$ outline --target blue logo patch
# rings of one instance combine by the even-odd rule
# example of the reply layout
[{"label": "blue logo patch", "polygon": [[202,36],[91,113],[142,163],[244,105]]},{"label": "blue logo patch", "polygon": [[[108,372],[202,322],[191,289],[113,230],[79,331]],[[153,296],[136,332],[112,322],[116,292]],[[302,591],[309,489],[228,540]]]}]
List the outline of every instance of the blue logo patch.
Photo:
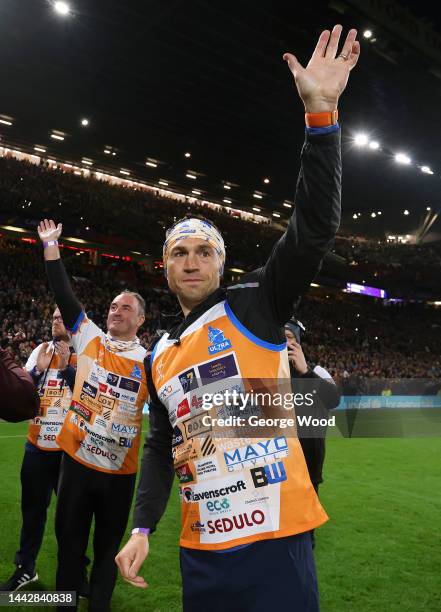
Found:
[{"label": "blue logo patch", "polygon": [[231,348],[232,346],[230,340],[225,338],[223,331],[219,329],[209,326],[208,331],[208,337],[210,344],[208,348],[209,354],[214,354]]},{"label": "blue logo patch", "polygon": [[137,364],[135,364],[130,374],[131,377],[139,379],[142,379],[142,375],[141,370]]}]

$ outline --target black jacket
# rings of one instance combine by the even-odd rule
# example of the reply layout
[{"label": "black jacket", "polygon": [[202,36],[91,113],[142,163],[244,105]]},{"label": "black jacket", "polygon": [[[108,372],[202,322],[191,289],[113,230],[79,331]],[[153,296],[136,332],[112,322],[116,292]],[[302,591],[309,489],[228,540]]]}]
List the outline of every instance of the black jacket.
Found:
[{"label": "black jacket", "polygon": [[[183,331],[213,305],[226,299],[233,313],[248,330],[261,339],[278,345],[285,341],[283,326],[291,316],[294,301],[307,290],[320,268],[323,257],[331,248],[340,223],[341,199],[341,160],[340,131],[328,134],[312,135],[307,133],[301,156],[301,170],[298,178],[294,211],[285,233],[276,244],[265,266],[245,275],[239,284],[225,289],[218,289],[171,330],[171,338],[178,338]],[[160,402],[153,384],[148,360],[146,360],[147,381],[150,394],[150,432],[145,442],[134,515],[134,526],[154,530],[166,507],[174,476],[172,456],[172,430],[165,407]],[[254,248],[254,241],[250,239],[250,248]]]}]

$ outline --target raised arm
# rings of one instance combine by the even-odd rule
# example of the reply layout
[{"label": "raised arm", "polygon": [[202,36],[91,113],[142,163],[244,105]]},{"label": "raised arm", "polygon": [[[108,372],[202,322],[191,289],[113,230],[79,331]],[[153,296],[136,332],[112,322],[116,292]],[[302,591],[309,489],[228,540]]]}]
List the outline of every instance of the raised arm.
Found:
[{"label": "raised arm", "polygon": [[44,257],[46,264],[46,269],[50,285],[55,297],[55,301],[61,313],[64,323],[68,329],[74,330],[79,320],[82,313],[82,308],[72,289],[71,284],[61,260],[58,244],[58,240],[62,231],[62,224],[55,225],[54,221],[45,219],[41,221],[38,227],[38,233],[44,248]]},{"label": "raised arm", "polygon": [[349,31],[340,54],[336,57],[342,29],[338,24],[331,32],[327,31],[322,32],[308,66],[304,69],[293,54],[286,53],[284,57],[294,77],[297,89],[305,108],[307,124],[305,142],[301,156],[301,166],[295,197],[295,208],[285,233],[278,242],[261,272],[260,289],[263,293],[262,298],[269,301],[271,311],[275,320],[281,325],[290,318],[294,300],[307,290],[310,283],[319,271],[323,258],[332,246],[340,222],[341,202],[341,163],[340,132],[336,114],[339,98],[346,86],[350,71],[357,63],[360,49],[355,30]]}]

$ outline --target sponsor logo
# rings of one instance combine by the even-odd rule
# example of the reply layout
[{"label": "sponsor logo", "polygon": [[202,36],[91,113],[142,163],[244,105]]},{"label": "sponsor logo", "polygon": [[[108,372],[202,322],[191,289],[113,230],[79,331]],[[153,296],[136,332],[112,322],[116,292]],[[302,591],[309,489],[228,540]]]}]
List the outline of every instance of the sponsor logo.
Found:
[{"label": "sponsor logo", "polygon": [[198,480],[205,480],[212,477],[214,475],[219,473],[219,467],[218,462],[216,457],[208,459],[195,461],[194,463]]},{"label": "sponsor logo", "polygon": [[115,398],[119,399],[120,395],[120,393],[111,388],[109,388],[108,393]]},{"label": "sponsor logo", "polygon": [[111,410],[107,409],[105,409],[102,411],[102,415],[105,420],[110,420],[111,416]]},{"label": "sponsor logo", "polygon": [[[243,502],[247,505],[249,504],[260,503],[267,503],[269,499],[269,496],[259,496],[248,499]],[[259,495],[257,491],[254,491],[253,495]]]},{"label": "sponsor logo", "polygon": [[208,331],[208,335],[209,343],[208,350],[209,354],[214,354],[231,348],[232,346],[230,340],[225,338],[224,333],[222,330],[209,326]]},{"label": "sponsor logo", "polygon": [[60,397],[64,394],[63,393],[61,389],[47,389],[46,391],[46,395],[49,397]]},{"label": "sponsor logo", "polygon": [[41,423],[41,418],[39,417],[35,417],[34,422],[35,425],[40,425]]},{"label": "sponsor logo", "polygon": [[127,378],[121,377],[121,379],[119,383],[119,388],[123,389],[127,391],[131,391],[133,393],[137,393],[139,389],[140,385],[140,381],[135,381],[129,378]]},{"label": "sponsor logo", "polygon": [[183,443],[184,440],[183,437],[181,429],[177,426],[175,426],[173,430],[172,445],[172,447],[175,447]]},{"label": "sponsor logo", "polygon": [[192,523],[190,527],[193,532],[201,533],[205,533],[206,531],[204,524],[199,521]]},{"label": "sponsor logo", "polygon": [[234,355],[228,355],[198,366],[199,375],[206,385],[217,380],[237,376],[238,372],[234,357]]},{"label": "sponsor logo", "polygon": [[109,398],[101,394],[99,394],[98,398],[98,402],[102,404],[103,406],[112,410],[114,406],[115,402],[115,399],[111,398]]},{"label": "sponsor logo", "polygon": [[206,507],[209,512],[213,514],[217,514],[227,512],[230,507],[230,503],[228,498],[224,498],[221,500],[210,501],[206,502]]},{"label": "sponsor logo", "polygon": [[138,428],[134,426],[122,424],[123,423],[112,423],[112,432],[117,433],[133,435],[136,435],[138,431]]},{"label": "sponsor logo", "polygon": [[85,420],[89,423],[93,412],[81,404],[75,401],[73,401],[71,406],[71,410],[78,414],[80,416]]},{"label": "sponsor logo", "polygon": [[181,495],[184,502],[193,503],[210,499],[215,498],[223,497],[243,491],[247,488],[244,480],[238,480],[235,484],[222,487],[218,489],[211,489],[199,492],[195,492],[192,486],[185,487],[181,489]]},{"label": "sponsor logo", "polygon": [[100,427],[105,429],[107,428],[107,424],[105,420],[99,417],[96,417],[94,420],[94,425],[96,425]]},{"label": "sponsor logo", "polygon": [[75,425],[78,425],[78,415],[76,414],[72,414],[70,418],[70,422]]},{"label": "sponsor logo", "polygon": [[117,407],[117,412],[131,417],[136,417],[138,413],[138,409],[137,406],[130,403],[120,402]]},{"label": "sponsor logo", "polygon": [[103,383],[98,383],[99,387],[99,391],[102,393],[106,393],[109,386]]},{"label": "sponsor logo", "polygon": [[82,441],[81,445],[86,451],[92,454],[103,457],[103,458],[107,458],[114,462],[118,459],[117,455],[108,450],[104,450],[98,446],[92,445],[88,443],[86,444]]},{"label": "sponsor logo", "polygon": [[132,446],[132,439],[124,437],[120,437],[119,440],[119,446],[127,448],[131,448]]},{"label": "sponsor logo", "polygon": [[46,431],[51,432],[58,432],[60,427],[63,424],[61,423],[57,424],[59,425],[53,426],[47,426],[45,427]]},{"label": "sponsor logo", "polygon": [[252,527],[263,524],[265,520],[265,515],[263,511],[257,509],[249,514],[245,512],[238,515],[235,515],[230,518],[215,519],[215,521],[207,520],[208,532],[209,534],[220,533],[228,533],[234,529],[241,530],[247,527]]},{"label": "sponsor logo", "polygon": [[58,386],[60,381],[53,379],[49,380],[48,379],[47,386],[50,387],[56,387]]},{"label": "sponsor logo", "polygon": [[204,416],[197,416],[187,420],[183,423],[185,430],[187,438],[191,438],[198,435],[205,433],[212,430],[211,424],[207,425],[204,425],[203,420]]},{"label": "sponsor logo", "polygon": [[82,392],[92,398],[96,398],[96,397],[98,390],[97,388],[91,385],[87,382],[84,382],[82,388]]},{"label": "sponsor logo", "polygon": [[216,447],[212,440],[211,436],[208,436],[202,441],[201,446],[201,452],[204,457],[207,456],[214,454],[216,451]]},{"label": "sponsor logo", "polygon": [[198,455],[197,450],[193,446],[193,441],[188,441],[187,443],[178,445],[172,448],[173,459],[175,466],[178,465],[191,459],[195,459]]},{"label": "sponsor logo", "polygon": [[196,376],[194,368],[192,368],[179,376],[179,381],[183,389],[184,393],[197,389],[199,385]]},{"label": "sponsor logo", "polygon": [[92,371],[89,376],[91,382],[95,384],[100,384],[102,383],[99,383],[99,379],[97,375],[94,371]]},{"label": "sponsor logo", "polygon": [[164,401],[166,399],[171,395],[177,392],[177,390],[174,390],[172,385],[170,384],[169,384],[162,388],[162,389],[158,395],[160,401]]},{"label": "sponsor logo", "polygon": [[116,375],[112,373],[108,373],[107,376],[107,383],[110,385],[117,386],[119,381],[119,376]]},{"label": "sponsor logo", "polygon": [[178,406],[176,416],[178,418],[182,417],[190,413],[190,408],[188,400],[186,398],[178,404]]},{"label": "sponsor logo", "polygon": [[268,465],[262,467],[254,468],[250,470],[253,481],[256,488],[263,487],[268,485],[282,482],[287,480],[286,472],[282,461]]},{"label": "sponsor logo", "polygon": [[131,377],[139,379],[142,379],[142,373],[140,367],[136,364],[135,364],[130,374]]},{"label": "sponsor logo", "polygon": [[265,463],[271,460],[282,458],[288,456],[288,444],[284,435],[279,437],[250,444],[246,446],[239,447],[230,452],[228,451],[224,452],[224,458],[227,468],[232,471],[246,467],[255,467],[257,462],[263,461]]},{"label": "sponsor logo", "polygon": [[193,395],[191,401],[191,409],[194,411],[198,410],[202,408],[203,400],[202,396]]},{"label": "sponsor logo", "polygon": [[135,395],[122,392],[119,394],[121,400],[129,402],[133,404],[134,403],[135,403],[137,398],[136,395]]},{"label": "sponsor logo", "polygon": [[59,413],[57,412],[59,412],[57,408],[49,408],[47,412],[47,415],[54,415]]},{"label": "sponsor logo", "polygon": [[[52,434],[46,434],[43,436],[43,440],[46,441],[55,441],[56,439],[56,435]],[[41,439],[41,436],[38,437]]]},{"label": "sponsor logo", "polygon": [[63,417],[64,417],[68,414],[69,410],[68,408],[63,408]]},{"label": "sponsor logo", "polygon": [[185,464],[176,468],[175,471],[180,483],[186,483],[191,482],[195,479],[191,471],[190,467],[188,463]]}]

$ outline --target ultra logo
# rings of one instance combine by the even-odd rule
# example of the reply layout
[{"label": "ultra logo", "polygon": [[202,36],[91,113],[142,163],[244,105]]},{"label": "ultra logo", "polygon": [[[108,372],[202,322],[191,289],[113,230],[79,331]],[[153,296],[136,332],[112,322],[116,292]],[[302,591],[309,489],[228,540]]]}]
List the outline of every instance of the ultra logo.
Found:
[{"label": "ultra logo", "polygon": [[231,344],[230,340],[225,338],[224,333],[222,330],[209,326],[208,331],[208,337],[210,344],[208,348],[208,351],[210,355],[226,350],[231,348]]}]

